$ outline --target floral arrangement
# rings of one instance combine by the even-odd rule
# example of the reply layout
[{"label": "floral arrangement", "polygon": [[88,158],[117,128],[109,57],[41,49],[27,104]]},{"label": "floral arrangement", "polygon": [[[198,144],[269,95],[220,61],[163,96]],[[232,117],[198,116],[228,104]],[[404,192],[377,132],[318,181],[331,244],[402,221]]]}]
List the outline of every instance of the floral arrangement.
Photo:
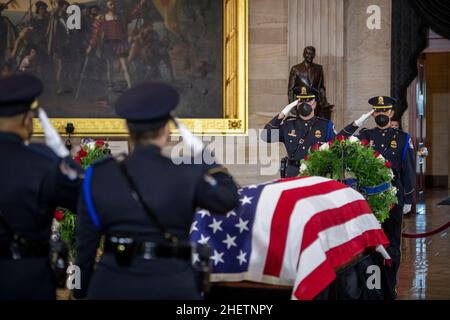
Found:
[{"label": "floral arrangement", "polygon": [[[80,149],[74,157],[74,160],[80,164],[85,169],[95,162],[100,161],[111,156],[111,151],[107,142],[100,140],[96,141],[92,139],[81,139]],[[76,214],[65,208],[57,208],[54,214],[55,230],[56,236],[58,236],[69,245],[70,255],[73,259],[75,256],[75,236]]]},{"label": "floral arrangement", "polygon": [[305,159],[301,161],[300,176],[320,176],[343,182],[359,191],[366,198],[372,211],[380,222],[384,222],[389,216],[390,209],[398,202],[396,194],[398,190],[390,183],[394,177],[391,162],[387,161],[381,154],[371,148],[367,140],[360,140],[353,136],[347,139],[343,136],[338,136],[335,141],[330,141],[320,146],[314,145]]}]

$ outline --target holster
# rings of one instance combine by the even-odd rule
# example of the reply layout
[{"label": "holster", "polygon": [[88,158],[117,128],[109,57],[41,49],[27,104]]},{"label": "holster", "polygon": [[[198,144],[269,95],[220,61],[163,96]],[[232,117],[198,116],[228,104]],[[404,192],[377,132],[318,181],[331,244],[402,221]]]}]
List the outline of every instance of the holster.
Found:
[{"label": "holster", "polygon": [[282,178],[286,178],[287,176],[287,169],[289,157],[285,157],[281,159],[280,168],[280,177]]},{"label": "holster", "polygon": [[64,241],[60,240],[50,240],[50,246],[49,254],[51,267],[54,273],[56,283],[59,288],[65,288],[67,279],[67,269],[69,265],[69,250],[67,245]]},{"label": "holster", "polygon": [[118,264],[119,265],[125,267],[130,266],[136,254],[137,250],[137,245],[136,241],[132,237],[126,236],[111,236],[105,244],[109,247],[104,249],[113,253]]},{"label": "holster", "polygon": [[199,292],[208,293],[211,287],[210,284],[211,264],[210,262],[211,250],[210,246],[197,244],[192,246],[192,252],[193,256],[197,254],[200,261],[195,261],[192,266],[197,273],[197,282]]}]

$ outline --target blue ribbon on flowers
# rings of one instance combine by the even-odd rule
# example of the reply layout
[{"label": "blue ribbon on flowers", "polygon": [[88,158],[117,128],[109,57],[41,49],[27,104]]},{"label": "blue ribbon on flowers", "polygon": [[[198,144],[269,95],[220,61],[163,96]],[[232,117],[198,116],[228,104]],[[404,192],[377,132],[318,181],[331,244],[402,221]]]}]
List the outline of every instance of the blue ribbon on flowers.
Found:
[{"label": "blue ribbon on flowers", "polygon": [[369,196],[376,195],[386,191],[390,189],[391,188],[391,184],[389,181],[378,186],[372,187],[362,187],[360,188],[362,192],[363,192]]}]

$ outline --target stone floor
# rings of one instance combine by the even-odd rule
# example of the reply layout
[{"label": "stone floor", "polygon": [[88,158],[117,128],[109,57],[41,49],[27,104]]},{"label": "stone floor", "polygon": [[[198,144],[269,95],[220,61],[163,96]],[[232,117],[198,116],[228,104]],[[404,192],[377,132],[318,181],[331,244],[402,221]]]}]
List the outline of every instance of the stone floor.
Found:
[{"label": "stone floor", "polygon": [[[428,238],[420,239],[403,239],[402,261],[400,271],[400,281],[398,289],[398,295],[399,299],[407,300],[424,299],[450,299],[450,230],[446,230],[440,234]],[[442,206],[438,207],[437,204],[449,196],[449,190],[427,190],[425,205],[418,206],[418,214],[404,219],[404,232],[411,233],[421,233],[430,231],[450,221],[450,206]]]}]

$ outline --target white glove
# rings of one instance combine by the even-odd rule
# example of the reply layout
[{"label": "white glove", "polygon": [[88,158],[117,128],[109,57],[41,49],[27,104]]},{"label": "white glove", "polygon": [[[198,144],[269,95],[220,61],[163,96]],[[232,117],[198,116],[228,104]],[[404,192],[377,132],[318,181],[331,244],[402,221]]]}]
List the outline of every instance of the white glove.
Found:
[{"label": "white glove", "polygon": [[53,151],[54,151],[57,156],[61,158],[64,158],[70,155],[70,153],[67,149],[63,141],[58,133],[54,128],[51,123],[45,111],[40,107],[38,111],[40,121],[43,128],[45,137],[46,145]]},{"label": "white glove", "polygon": [[368,120],[374,112],[374,110],[370,111],[370,112],[363,115],[358,119],[354,122],[357,127],[360,127],[364,125]]},{"label": "white glove", "polygon": [[202,142],[199,138],[195,136],[177,119],[175,119],[175,122],[180,133],[183,138],[183,142],[192,150],[193,148],[193,156],[197,156],[199,153],[203,152],[204,146]]},{"label": "white glove", "polygon": [[283,113],[285,117],[287,117],[292,109],[298,105],[298,100],[295,101],[285,107],[281,112],[282,113]]},{"label": "white glove", "polygon": [[410,204],[405,204],[403,207],[403,214],[408,214],[411,210],[412,209],[412,205]]}]

